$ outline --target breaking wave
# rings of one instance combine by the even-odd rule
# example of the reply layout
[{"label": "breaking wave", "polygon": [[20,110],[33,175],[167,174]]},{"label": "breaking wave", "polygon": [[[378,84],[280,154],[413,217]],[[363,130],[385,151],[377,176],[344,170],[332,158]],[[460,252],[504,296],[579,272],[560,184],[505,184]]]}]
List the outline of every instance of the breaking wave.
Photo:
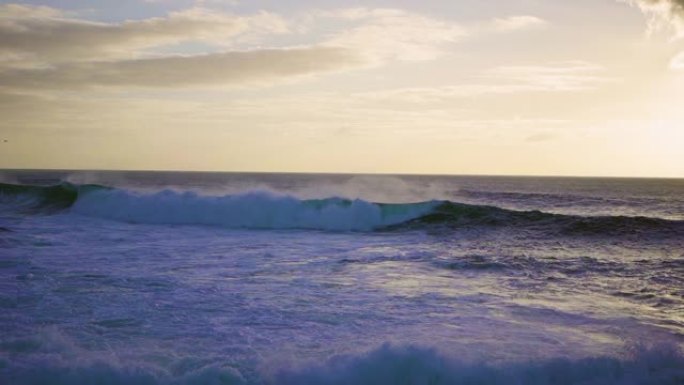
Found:
[{"label": "breaking wave", "polygon": [[538,211],[516,211],[493,206],[467,204],[449,201],[436,200],[413,203],[379,203],[356,199],[335,198],[317,199],[304,199],[262,191],[254,191],[236,195],[208,196],[195,193],[166,190],[150,193],[143,193],[95,185],[78,185],[64,183],[53,186],[39,186],[0,184],[0,205],[31,213],[51,213],[64,210],[83,215],[134,223],[180,225],[202,225],[232,228],[267,229],[309,229],[333,231],[361,231],[415,229],[440,227],[452,229],[475,227],[519,227],[536,228],[568,235],[612,235],[654,233],[668,234],[684,232],[684,222],[659,218],[619,216],[584,216],[555,214]]},{"label": "breaking wave", "polygon": [[332,385],[352,384],[359,385],[426,385],[588,385],[670,385],[681,384],[684,380],[684,357],[678,349],[667,347],[638,350],[626,358],[598,357],[575,359],[553,359],[523,363],[493,364],[484,363],[476,364],[463,362],[443,355],[433,349],[410,346],[385,345],[366,354],[336,356],[322,363],[282,369],[268,368],[260,373],[244,368],[213,365],[184,373],[172,375],[162,369],[129,367],[100,363],[79,367],[77,363],[65,367],[46,363],[41,366],[0,368],[0,377],[18,385],[29,384],[143,384],[147,385],[162,384],[197,384]]},{"label": "breaking wave", "polygon": [[64,209],[70,207],[76,201],[78,194],[78,187],[68,184],[62,184],[51,186],[17,185],[4,183],[0,183],[0,204],[7,207],[9,206],[21,211],[34,212],[34,213]]}]

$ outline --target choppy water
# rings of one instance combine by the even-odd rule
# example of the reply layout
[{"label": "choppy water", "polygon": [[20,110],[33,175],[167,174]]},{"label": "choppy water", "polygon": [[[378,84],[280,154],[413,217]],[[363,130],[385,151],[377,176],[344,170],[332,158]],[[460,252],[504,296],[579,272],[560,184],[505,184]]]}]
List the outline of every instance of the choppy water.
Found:
[{"label": "choppy water", "polygon": [[683,384],[684,374],[684,180],[306,175],[98,172],[5,172],[0,173],[0,300],[0,384],[158,384]]}]

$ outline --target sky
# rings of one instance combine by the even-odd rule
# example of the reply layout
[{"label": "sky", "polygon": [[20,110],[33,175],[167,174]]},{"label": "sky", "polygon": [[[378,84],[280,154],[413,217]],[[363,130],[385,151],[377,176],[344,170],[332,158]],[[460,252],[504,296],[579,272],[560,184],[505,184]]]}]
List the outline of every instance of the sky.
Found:
[{"label": "sky", "polygon": [[167,170],[288,172],[684,177],[684,0],[378,0],[356,1],[328,0],[55,0],[47,1],[0,2],[0,168]]}]

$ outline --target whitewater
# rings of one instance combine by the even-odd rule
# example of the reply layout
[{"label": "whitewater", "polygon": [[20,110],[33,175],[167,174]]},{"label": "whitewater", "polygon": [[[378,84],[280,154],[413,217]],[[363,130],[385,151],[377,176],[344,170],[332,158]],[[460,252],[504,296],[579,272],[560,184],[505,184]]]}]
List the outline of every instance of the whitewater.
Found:
[{"label": "whitewater", "polygon": [[684,179],[639,179],[195,173],[153,172],[15,171],[0,171],[0,384],[638,384],[684,384]]}]

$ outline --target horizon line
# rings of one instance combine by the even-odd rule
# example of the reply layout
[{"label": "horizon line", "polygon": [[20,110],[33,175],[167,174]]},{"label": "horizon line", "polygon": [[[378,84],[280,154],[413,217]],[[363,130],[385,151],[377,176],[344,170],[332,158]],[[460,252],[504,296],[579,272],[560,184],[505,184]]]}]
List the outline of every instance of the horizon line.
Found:
[{"label": "horizon line", "polygon": [[484,174],[464,173],[460,174],[456,173],[452,174],[433,173],[379,172],[334,172],[326,171],[322,172],[308,171],[254,171],[200,170],[151,169],[73,169],[51,168],[4,168],[0,167],[0,172],[4,172],[8,171],[13,172],[142,172],[177,173],[214,173],[237,174],[267,174],[300,175],[338,175],[342,176],[346,175],[385,176],[413,176],[452,177],[480,177],[523,178],[559,178],[578,179],[582,178],[589,179],[659,179],[682,180],[684,176],[635,176],[613,175],[551,175],[529,174]]}]

